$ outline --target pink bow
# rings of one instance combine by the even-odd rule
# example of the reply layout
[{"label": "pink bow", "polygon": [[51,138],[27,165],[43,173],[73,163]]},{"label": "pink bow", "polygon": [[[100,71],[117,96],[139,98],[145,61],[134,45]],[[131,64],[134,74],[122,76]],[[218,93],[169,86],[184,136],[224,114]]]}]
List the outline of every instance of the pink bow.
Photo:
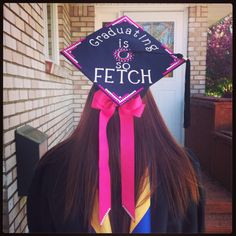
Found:
[{"label": "pink bow", "polygon": [[[135,215],[135,201],[134,178],[134,125],[133,116],[141,117],[145,106],[142,102],[140,94],[126,103],[119,107],[120,125],[120,136],[121,170],[122,198],[122,205],[123,207],[134,221]],[[99,121],[99,221],[101,226],[104,219],[111,209],[111,186],[110,181],[109,158],[109,150],[107,137],[106,132],[107,125],[110,119],[114,113],[116,108],[117,104],[112,101],[103,91],[99,90],[95,92],[91,106],[93,108],[100,110]]]}]

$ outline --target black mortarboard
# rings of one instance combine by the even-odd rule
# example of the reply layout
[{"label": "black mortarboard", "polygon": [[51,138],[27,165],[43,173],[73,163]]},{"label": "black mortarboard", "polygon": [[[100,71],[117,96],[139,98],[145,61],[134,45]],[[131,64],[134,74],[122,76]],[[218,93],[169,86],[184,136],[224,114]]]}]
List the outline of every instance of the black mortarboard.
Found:
[{"label": "black mortarboard", "polygon": [[70,61],[90,80],[108,95],[113,101],[120,106],[139,93],[144,92],[152,85],[185,62],[188,62],[186,69],[185,100],[185,122],[184,127],[188,127],[189,101],[189,87],[190,75],[189,60],[185,60],[181,54],[175,54],[165,46],[148,33],[140,26],[128,17],[124,16],[112,22],[83,39],[76,42],[60,52]]}]

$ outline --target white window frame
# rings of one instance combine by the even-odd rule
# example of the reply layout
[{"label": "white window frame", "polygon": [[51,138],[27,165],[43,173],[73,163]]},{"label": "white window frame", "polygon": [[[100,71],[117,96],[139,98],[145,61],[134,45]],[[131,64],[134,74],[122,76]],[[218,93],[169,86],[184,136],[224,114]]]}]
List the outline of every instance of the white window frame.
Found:
[{"label": "white window frame", "polygon": [[59,43],[58,24],[58,18],[57,3],[50,3],[51,7],[51,28],[52,46],[52,58],[49,57],[48,50],[48,27],[47,8],[47,4],[49,3],[43,3],[44,21],[44,50],[45,60],[53,62],[55,64],[59,65]]}]

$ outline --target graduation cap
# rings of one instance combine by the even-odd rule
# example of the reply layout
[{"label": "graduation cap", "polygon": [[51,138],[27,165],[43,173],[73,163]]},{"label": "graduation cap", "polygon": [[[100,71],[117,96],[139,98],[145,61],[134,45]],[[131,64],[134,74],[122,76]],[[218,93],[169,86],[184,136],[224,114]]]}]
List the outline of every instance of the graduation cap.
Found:
[{"label": "graduation cap", "polygon": [[[107,102],[107,97],[113,101],[113,108],[107,114],[112,115],[116,106],[120,108],[119,112],[121,120],[124,115],[124,110],[131,107],[129,104],[136,106],[139,104],[140,114],[133,114],[133,116],[140,116],[144,107],[138,95],[143,95],[148,88],[166,75],[186,62],[185,101],[185,112],[184,127],[186,128],[189,124],[189,100],[190,94],[189,90],[190,84],[190,61],[184,59],[182,54],[175,54],[168,48],[157,40],[140,26],[127,16],[123,16],[112,22],[83,39],[77,41],[60,52],[72,63],[93,83],[97,86],[98,92],[94,97],[92,107],[98,109],[102,110],[102,108],[98,108],[102,103]],[[106,139],[104,131],[110,116],[105,118],[100,115],[99,136],[100,143],[103,143],[103,150],[107,144],[104,140]],[[123,187],[127,181],[122,181],[122,204],[126,211],[134,218],[134,208],[123,204],[123,199],[127,198],[126,193]],[[100,222],[101,224],[110,209],[109,202],[108,206],[104,207],[103,211],[100,215]],[[108,189],[109,181],[109,174],[104,170],[105,175],[99,184],[99,189],[104,181],[107,181],[105,185]],[[100,197],[100,210],[105,202],[111,201],[101,194]],[[129,130],[128,122],[132,127],[133,123],[123,119],[124,126],[126,126],[125,130]],[[104,156],[108,156],[107,152],[99,153],[100,159]],[[129,136],[133,139],[132,131]],[[123,128],[121,121],[121,133]],[[126,142],[133,142],[130,139]],[[107,195],[111,194],[108,191]]]}]

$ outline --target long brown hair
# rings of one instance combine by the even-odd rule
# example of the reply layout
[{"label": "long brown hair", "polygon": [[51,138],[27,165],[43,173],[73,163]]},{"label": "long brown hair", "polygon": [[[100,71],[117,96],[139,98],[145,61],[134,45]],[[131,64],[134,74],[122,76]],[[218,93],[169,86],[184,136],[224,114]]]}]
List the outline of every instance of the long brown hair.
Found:
[{"label": "long brown hair", "polygon": [[[176,217],[184,214],[188,206],[190,200],[196,202],[199,200],[198,184],[197,178],[191,163],[184,148],[179,145],[172,136],[166,126],[158,109],[151,92],[148,90],[142,99],[146,105],[141,118],[134,118],[135,146],[135,186],[136,202],[141,191],[138,191],[142,185],[144,179],[145,171],[149,166],[149,173],[151,181],[151,194],[154,200],[155,205],[157,200],[156,191],[158,184],[161,184],[168,203],[169,210]],[[65,219],[72,217],[76,211],[80,211],[83,218],[84,231],[88,228],[91,218],[96,191],[98,188],[98,127],[99,111],[90,107],[95,90],[94,85],[90,90],[79,124],[76,129],[66,142],[73,142],[73,148],[69,160],[67,181],[66,185],[65,208]],[[111,175],[112,209],[110,213],[111,226],[113,232],[129,232],[130,218],[121,206],[120,158],[119,133],[119,116],[116,110],[109,122],[107,129],[107,133],[109,145],[109,162]]]}]

